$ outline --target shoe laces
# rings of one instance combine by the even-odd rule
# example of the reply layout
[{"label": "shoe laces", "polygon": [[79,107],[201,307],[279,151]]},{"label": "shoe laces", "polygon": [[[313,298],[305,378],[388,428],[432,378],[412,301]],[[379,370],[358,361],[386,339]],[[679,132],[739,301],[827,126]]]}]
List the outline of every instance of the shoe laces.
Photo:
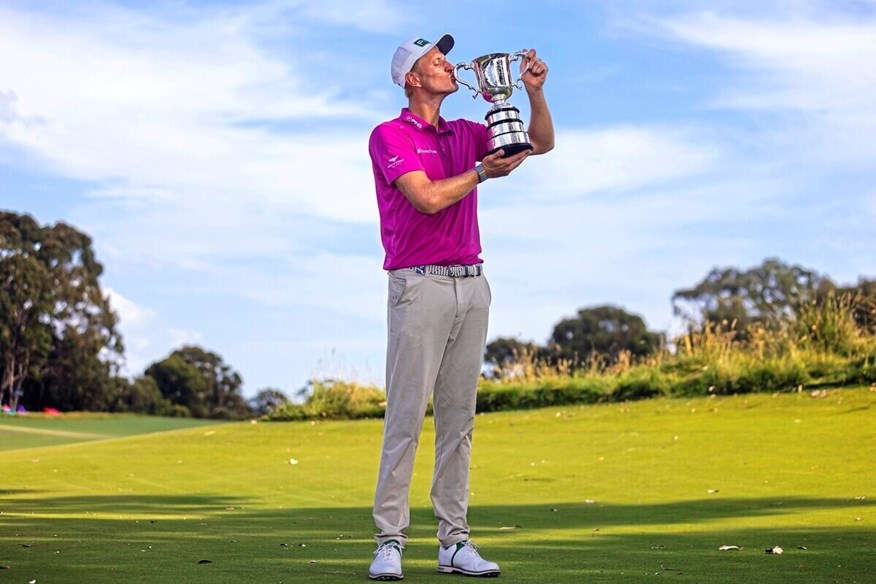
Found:
[{"label": "shoe laces", "polygon": [[375,556],[380,556],[380,559],[389,561],[394,559],[393,555],[393,551],[394,551],[401,555],[401,550],[397,543],[391,542],[393,543],[385,543],[379,546],[375,552]]},{"label": "shoe laces", "polygon": [[467,550],[469,552],[480,558],[481,557],[478,551],[478,546],[474,542],[470,540],[465,540],[463,547],[459,551]]}]

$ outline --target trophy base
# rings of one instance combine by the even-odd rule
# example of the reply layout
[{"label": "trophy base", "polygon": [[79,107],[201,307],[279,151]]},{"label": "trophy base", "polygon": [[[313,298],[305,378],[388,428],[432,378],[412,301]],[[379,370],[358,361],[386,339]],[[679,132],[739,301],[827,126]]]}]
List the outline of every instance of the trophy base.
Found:
[{"label": "trophy base", "polygon": [[497,104],[488,113],[485,118],[489,128],[488,155],[492,154],[500,150],[504,151],[503,157],[514,155],[525,150],[532,150],[533,146],[529,142],[528,136],[523,123],[519,117],[519,110],[509,104]]},{"label": "trophy base", "polygon": [[533,150],[533,146],[528,143],[515,143],[504,146],[495,147],[486,154],[491,155],[500,150],[504,151],[502,158],[514,155],[525,150]]}]

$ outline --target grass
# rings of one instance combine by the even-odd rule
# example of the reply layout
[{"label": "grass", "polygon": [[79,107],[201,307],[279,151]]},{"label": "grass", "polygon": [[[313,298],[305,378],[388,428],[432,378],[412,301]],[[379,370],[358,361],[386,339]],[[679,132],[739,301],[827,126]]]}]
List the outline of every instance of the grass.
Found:
[{"label": "grass", "polygon": [[40,414],[14,415],[0,415],[0,451],[82,442],[151,433],[216,423],[216,421],[200,420],[181,418],[166,418],[131,415],[116,415],[92,413],[69,413],[59,417]]},{"label": "grass", "polygon": [[[655,400],[486,414],[478,417],[472,475],[470,521],[485,556],[501,563],[504,582],[577,582],[632,583],[670,580],[689,583],[870,582],[875,571],[876,429],[876,391],[858,388],[808,393]],[[74,583],[245,582],[365,582],[373,544],[370,509],[381,437],[380,420],[281,423],[234,423],[100,441],[4,451],[0,499],[0,582]],[[412,526],[405,556],[405,582],[444,582],[455,577],[435,573],[435,524],[428,501],[433,433],[427,419],[412,489]],[[765,554],[765,548],[784,547],[783,555]],[[721,545],[742,546],[739,551],[718,551]]]}]

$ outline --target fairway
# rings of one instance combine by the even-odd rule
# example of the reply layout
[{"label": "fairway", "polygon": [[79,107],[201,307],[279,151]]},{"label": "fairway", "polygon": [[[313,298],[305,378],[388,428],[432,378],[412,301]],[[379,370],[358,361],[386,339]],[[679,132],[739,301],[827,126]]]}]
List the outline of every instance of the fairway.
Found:
[{"label": "fairway", "polygon": [[[685,400],[671,399],[478,415],[475,433],[470,522],[486,557],[502,565],[500,582],[675,583],[873,582],[876,571],[876,471],[876,391],[862,388],[819,394],[746,395]],[[97,583],[365,582],[373,548],[370,511],[383,422],[368,420],[351,422],[230,423],[94,441],[3,451],[0,493],[0,582]],[[405,582],[448,582],[461,577],[437,574],[435,530],[428,499],[434,434],[427,418],[414,477],[411,538],[404,560]],[[98,419],[77,431],[106,435]],[[784,549],[781,555],[764,553],[776,545]]]},{"label": "fairway", "polygon": [[199,420],[188,418],[167,418],[136,415],[86,414],[73,413],[60,416],[48,416],[40,414],[14,415],[0,415],[0,451],[99,440],[159,432],[196,426],[214,425],[220,422],[212,420]]}]

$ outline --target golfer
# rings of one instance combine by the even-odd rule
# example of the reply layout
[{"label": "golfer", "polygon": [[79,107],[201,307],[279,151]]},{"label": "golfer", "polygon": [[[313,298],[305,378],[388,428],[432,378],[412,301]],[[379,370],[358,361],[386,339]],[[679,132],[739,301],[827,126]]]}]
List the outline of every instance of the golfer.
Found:
[{"label": "golfer", "polygon": [[376,126],[369,140],[388,281],[387,401],[381,457],[373,511],[378,546],[368,574],[372,580],[402,580],[403,574],[401,562],[409,523],[409,493],[416,450],[430,396],[433,402],[435,433],[435,464],[430,497],[438,524],[438,571],[475,576],[498,576],[499,565],[483,559],[471,541],[467,519],[471,451],[477,388],[485,348],[491,292],[483,270],[477,211],[479,183],[509,175],[530,155],[548,153],[554,146],[553,123],[542,91],[549,70],[533,49],[528,51],[520,64],[527,69],[522,78],[531,107],[528,135],[534,149],[507,156],[502,150],[488,156],[488,129],[485,124],[461,119],[446,122],[439,114],[443,100],[458,89],[453,67],[446,58],[455,41],[450,35],[444,35],[435,44],[417,36],[399,46],[391,61],[392,80],[404,90],[408,103],[399,117]]}]

